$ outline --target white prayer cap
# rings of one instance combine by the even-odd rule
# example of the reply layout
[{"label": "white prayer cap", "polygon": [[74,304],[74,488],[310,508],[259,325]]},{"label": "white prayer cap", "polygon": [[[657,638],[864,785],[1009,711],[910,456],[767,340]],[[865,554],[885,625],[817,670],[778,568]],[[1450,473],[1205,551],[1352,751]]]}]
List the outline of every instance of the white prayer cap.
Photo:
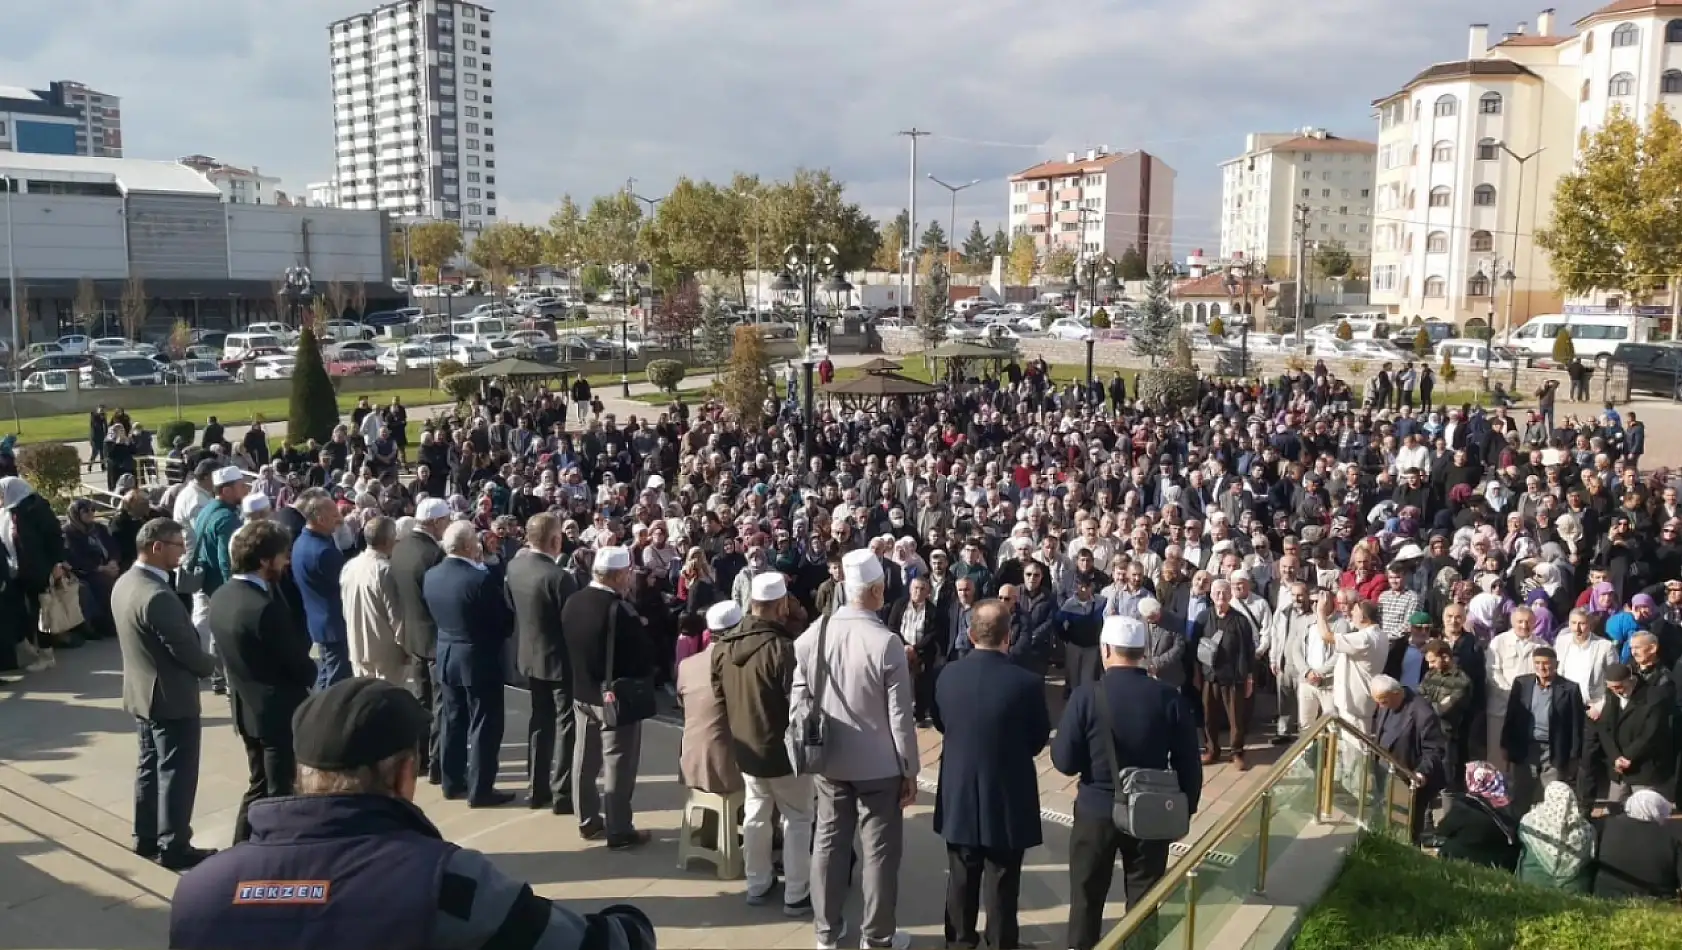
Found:
[{"label": "white prayer cap", "polygon": [[1100,640],[1103,645],[1119,648],[1143,649],[1148,646],[1148,636],[1144,623],[1136,618],[1122,616],[1110,616],[1105,618]]},{"label": "white prayer cap", "polygon": [[227,466],[217,470],[212,476],[212,486],[217,488],[243,481],[246,477],[244,472],[236,466]]},{"label": "white prayer cap", "polygon": [[607,571],[625,569],[631,567],[631,560],[629,552],[626,548],[619,546],[603,547],[598,551],[594,560],[594,571]]},{"label": "white prayer cap", "polygon": [[714,631],[721,631],[735,626],[742,621],[742,612],[739,606],[733,601],[726,600],[709,607],[705,615],[707,629]]},{"label": "white prayer cap", "polygon": [[787,594],[786,582],[782,574],[776,571],[770,571],[753,576],[751,583],[751,600],[757,602],[774,602],[782,600]]},{"label": "white prayer cap", "polygon": [[1160,614],[1162,608],[1160,602],[1154,598],[1150,597],[1144,597],[1137,602],[1136,608],[1141,617],[1149,617]]},{"label": "white prayer cap", "polygon": [[417,521],[422,523],[451,518],[452,511],[447,501],[441,498],[425,498],[418,503],[415,517]]},{"label": "white prayer cap", "polygon": [[655,490],[661,489],[665,486],[665,482],[663,476],[656,474],[650,476],[647,481],[645,487],[646,489]]},{"label": "white prayer cap", "polygon": [[849,591],[861,590],[882,580],[884,576],[883,568],[875,553],[868,550],[858,550],[847,553],[843,558],[843,579]]},{"label": "white prayer cap", "polygon": [[246,496],[241,503],[242,514],[249,515],[260,512],[271,510],[272,502],[267,495],[260,493],[253,493]]}]

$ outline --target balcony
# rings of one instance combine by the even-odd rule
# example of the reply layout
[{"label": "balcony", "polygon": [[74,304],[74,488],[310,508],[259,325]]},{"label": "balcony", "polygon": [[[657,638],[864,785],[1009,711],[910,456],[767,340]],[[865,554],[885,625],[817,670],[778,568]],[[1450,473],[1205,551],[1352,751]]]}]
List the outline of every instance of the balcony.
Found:
[{"label": "balcony", "polygon": [[1056,194],[1055,199],[1059,201],[1079,201],[1083,196],[1083,192],[1081,188],[1077,187],[1071,187],[1059,190]]}]

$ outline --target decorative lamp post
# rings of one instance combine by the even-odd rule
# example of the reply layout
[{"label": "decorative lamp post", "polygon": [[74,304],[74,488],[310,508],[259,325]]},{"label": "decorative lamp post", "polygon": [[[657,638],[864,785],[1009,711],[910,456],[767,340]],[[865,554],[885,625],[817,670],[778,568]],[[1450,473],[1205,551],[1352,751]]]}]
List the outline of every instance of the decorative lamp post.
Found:
[{"label": "decorative lamp post", "polygon": [[[1510,341],[1513,328],[1512,323],[1516,276],[1510,264],[1502,274],[1500,279],[1506,286],[1507,292],[1505,326],[1506,339]],[[1516,394],[1518,383],[1518,360],[1514,357],[1511,361],[1511,374],[1509,388],[1509,394]],[[1494,343],[1491,339],[1491,348]]]},{"label": "decorative lamp post", "polygon": [[802,325],[805,330],[806,347],[802,355],[802,445],[804,458],[810,459],[814,451],[814,434],[813,429],[814,407],[813,384],[815,332],[813,303],[816,290],[816,279],[824,273],[832,277],[823,287],[832,292],[847,282],[840,275],[838,250],[831,244],[808,243],[801,245],[789,245],[784,252],[784,270],[771,287],[775,292],[799,291],[802,310]]},{"label": "decorative lamp post", "polygon": [[1483,373],[1483,391],[1488,392],[1491,388],[1491,361],[1494,338],[1495,305],[1490,274],[1496,270],[1498,258],[1490,262],[1490,273],[1486,273],[1484,266],[1480,264],[1474,283],[1491,296],[1488,314],[1488,322],[1484,333],[1485,355]]},{"label": "decorative lamp post", "polygon": [[611,271],[616,282],[616,286],[624,296],[621,325],[621,395],[628,400],[631,396],[629,383],[628,328],[630,317],[630,299],[636,289],[637,264],[614,264]]},{"label": "decorative lamp post", "polygon": [[283,275],[283,294],[288,303],[292,326],[299,329],[302,325],[302,312],[304,304],[314,293],[310,269],[302,265],[296,265],[287,269]]}]

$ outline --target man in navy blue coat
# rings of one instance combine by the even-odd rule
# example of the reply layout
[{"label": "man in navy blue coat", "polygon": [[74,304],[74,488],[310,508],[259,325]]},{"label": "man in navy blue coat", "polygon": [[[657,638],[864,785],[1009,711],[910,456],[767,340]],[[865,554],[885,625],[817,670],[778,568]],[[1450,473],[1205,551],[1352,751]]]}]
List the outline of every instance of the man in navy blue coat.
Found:
[{"label": "man in navy blue coat", "polygon": [[441,690],[440,765],[445,799],[467,797],[470,807],[492,807],[513,801],[515,794],[494,789],[504,728],[504,644],[512,629],[512,619],[503,593],[501,576],[482,563],[482,552],[476,530],[470,522],[456,522],[446,530],[441,545],[446,557],[424,575],[423,595],[437,628],[437,667]]},{"label": "man in navy blue coat", "polygon": [[291,557],[291,572],[302,598],[305,621],[310,638],[316,645],[318,674],[315,689],[322,690],[352,676],[340,586],[340,577],[345,561],[333,538],[342,521],[342,515],[331,497],[323,493],[306,501],[301,511],[306,523],[294,541]]},{"label": "man in navy blue coat", "polygon": [[945,735],[933,827],[947,844],[949,866],[945,918],[946,941],[949,946],[978,947],[977,920],[980,903],[986,906],[988,947],[1009,950],[1018,946],[1018,902],[1021,867],[1026,849],[1042,844],[1036,756],[1046,745],[1051,729],[1041,676],[1012,662],[1009,653],[1011,611],[1000,600],[985,600],[969,609],[968,637],[974,648],[941,671],[936,687],[935,726]]}]

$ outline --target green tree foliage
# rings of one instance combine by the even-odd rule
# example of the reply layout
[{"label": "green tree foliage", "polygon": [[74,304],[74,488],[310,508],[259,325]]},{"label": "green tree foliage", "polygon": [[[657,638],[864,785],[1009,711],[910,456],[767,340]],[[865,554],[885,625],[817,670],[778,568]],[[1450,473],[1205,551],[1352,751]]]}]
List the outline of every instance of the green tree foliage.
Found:
[{"label": "green tree foliage", "polygon": [[330,439],[333,430],[339,423],[340,415],[332,382],[324,365],[314,327],[306,324],[299,337],[296,350],[289,413],[288,444],[301,444],[312,438],[324,443]]},{"label": "green tree foliage", "polygon": [[767,262],[779,262],[785,246],[807,243],[830,243],[837,248],[839,265],[845,271],[863,269],[875,256],[881,239],[875,220],[866,215],[858,205],[845,200],[844,185],[827,170],[798,169],[789,180],[777,182],[764,188],[765,219],[763,231]]},{"label": "green tree foliage", "polygon": [[421,281],[428,283],[437,283],[443,267],[458,256],[463,251],[463,236],[458,224],[446,221],[437,221],[412,226],[409,230],[410,254],[420,272]]},{"label": "green tree foliage", "polygon": [[1141,281],[1150,279],[1150,270],[1141,252],[1134,245],[1129,245],[1118,260],[1117,278],[1121,281]]},{"label": "green tree foliage", "polygon": [[15,458],[19,475],[57,510],[61,511],[76,497],[83,494],[80,456],[72,446],[61,443],[46,442],[23,446],[17,450]]},{"label": "green tree foliage", "polygon": [[625,189],[594,198],[583,222],[582,237],[583,259],[608,267],[633,265],[639,261],[639,237],[643,222],[642,205]]},{"label": "green tree foliage", "polygon": [[724,298],[716,292],[706,292],[702,298],[698,341],[700,354],[706,363],[716,368],[724,364],[730,354],[737,323],[736,315],[729,309]]},{"label": "green tree foliage", "polygon": [[166,452],[175,445],[177,438],[184,439],[186,445],[191,445],[195,439],[197,428],[195,421],[185,419],[175,419],[160,423],[157,428],[155,446],[161,450]]},{"label": "green tree foliage", "polygon": [[747,431],[759,428],[769,390],[767,379],[769,360],[758,330],[749,326],[738,326],[735,331],[729,361],[717,386],[722,402]]},{"label": "green tree foliage", "polygon": [[542,262],[571,272],[584,264],[584,222],[583,213],[571,195],[567,194],[562,197],[560,206],[550,217],[547,230],[543,232]]},{"label": "green tree foliage", "polygon": [[1413,347],[1415,354],[1421,357],[1427,357],[1431,352],[1432,346],[1429,334],[1423,327],[1417,331],[1413,340]]},{"label": "green tree foliage", "polygon": [[872,269],[889,272],[898,272],[903,266],[902,256],[905,246],[905,235],[903,218],[909,217],[903,213],[881,228],[881,239],[871,263]]},{"label": "green tree foliage", "polygon": [[1137,326],[1131,331],[1135,352],[1150,359],[1153,367],[1157,365],[1159,359],[1172,354],[1179,323],[1172,300],[1173,286],[1173,272],[1171,266],[1162,263],[1151,271],[1145,291],[1146,298]]},{"label": "green tree foliage", "polygon": [[968,268],[970,273],[983,273],[991,266],[991,243],[981,226],[979,220],[975,220],[967,238],[965,239],[962,250],[963,262]]},{"label": "green tree foliage", "polygon": [[678,384],[684,379],[686,368],[682,362],[668,359],[650,361],[645,368],[648,381],[667,393],[676,393]]},{"label": "green tree foliage", "polygon": [[1207,329],[1209,337],[1218,339],[1225,336],[1226,332],[1226,328],[1223,320],[1218,316],[1213,318],[1208,322]]},{"label": "green tree foliage", "polygon": [[1071,280],[1074,276],[1077,263],[1077,255],[1073,249],[1061,245],[1052,249],[1046,256],[1043,272],[1049,278],[1065,282]]},{"label": "green tree foliage", "polygon": [[1350,341],[1353,337],[1353,329],[1347,321],[1340,321],[1335,332],[1337,339],[1345,341]]},{"label": "green tree foliage", "polygon": [[681,177],[660,205],[653,221],[644,235],[650,259],[673,268],[683,282],[702,272],[713,271],[734,275],[741,273],[748,256],[750,237],[743,234],[742,213],[752,214],[754,201],[734,195],[709,181],[696,181]]},{"label": "green tree foliage", "polygon": [[1028,234],[1018,233],[1012,240],[1006,267],[1007,278],[1012,285],[1024,287],[1032,284],[1038,263],[1037,252],[1032,239]]},{"label": "green tree foliage", "polygon": [[990,241],[988,256],[988,265],[990,269],[993,258],[1008,258],[1011,250],[1011,239],[1003,227],[999,226],[995,231]]},{"label": "green tree foliage", "polygon": [[612,285],[613,279],[611,274],[604,266],[597,264],[592,264],[582,267],[579,272],[578,283],[585,292],[592,294],[598,294]]},{"label": "green tree foliage", "polygon": [[1563,365],[1569,363],[1575,358],[1576,354],[1574,343],[1568,328],[1562,327],[1555,337],[1551,355],[1553,361],[1557,364]]},{"label": "green tree foliage", "polygon": [[489,275],[525,274],[543,262],[543,233],[533,226],[509,222],[495,222],[484,228],[468,250],[468,261]]},{"label": "green tree foliage", "polygon": [[1112,324],[1108,312],[1105,308],[1099,307],[1093,313],[1090,319],[1091,326],[1095,329],[1110,329]]},{"label": "green tree foliage", "polygon": [[949,240],[938,220],[931,220],[918,242],[919,253],[938,255],[949,249]]},{"label": "green tree foliage", "polygon": [[1334,241],[1321,246],[1315,254],[1314,264],[1316,273],[1324,279],[1348,277],[1353,269],[1353,260],[1343,241]]},{"label": "green tree foliage", "polygon": [[1552,214],[1548,226],[1536,232],[1536,243],[1549,254],[1556,284],[1568,295],[1585,295],[1595,290],[1614,290],[1641,302],[1665,285],[1669,276],[1682,271],[1682,216],[1676,213],[1677,196],[1682,193],[1682,128],[1663,104],[1656,105],[1644,128],[1625,110],[1615,106],[1604,125],[1583,142],[1575,170],[1562,176],[1555,185]]},{"label": "green tree foliage", "polygon": [[441,372],[439,376],[439,386],[460,406],[465,407],[470,404],[474,396],[480,393],[483,387],[480,379],[465,372],[460,364],[456,364],[451,372],[446,374]]},{"label": "green tree foliage", "polygon": [[945,340],[947,332],[946,313],[950,303],[950,279],[946,267],[938,261],[934,261],[928,271],[926,279],[919,285],[916,306],[917,329],[925,350],[933,350]]}]

